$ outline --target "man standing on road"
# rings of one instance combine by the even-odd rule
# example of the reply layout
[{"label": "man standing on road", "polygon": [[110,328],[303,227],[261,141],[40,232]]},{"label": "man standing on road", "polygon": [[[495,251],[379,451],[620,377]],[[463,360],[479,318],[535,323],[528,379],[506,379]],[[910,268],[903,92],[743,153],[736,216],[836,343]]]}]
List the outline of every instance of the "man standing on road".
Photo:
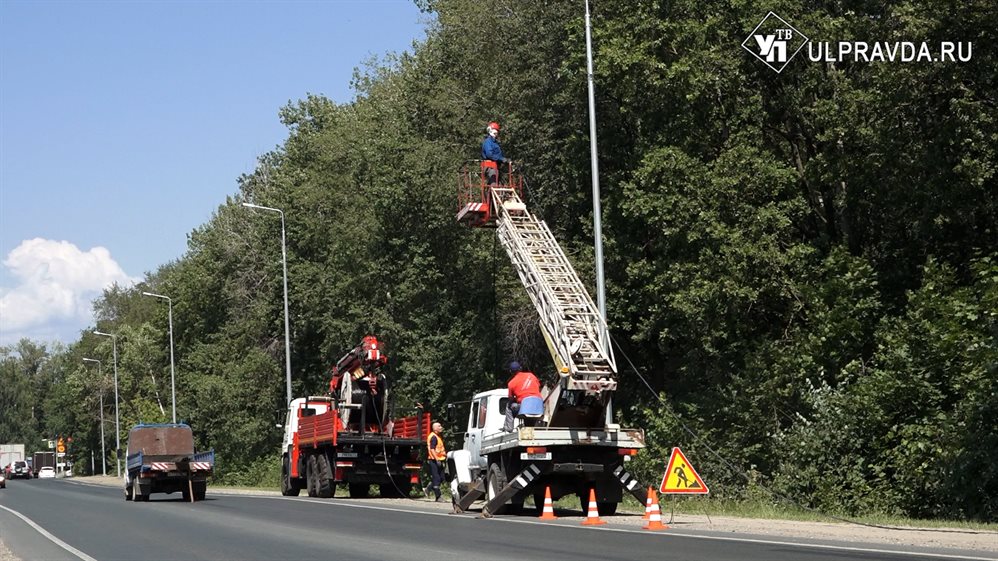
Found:
[{"label": "man standing on road", "polygon": [[540,390],[540,384],[536,376],[531,372],[522,370],[520,363],[514,360],[509,366],[512,376],[508,384],[508,398],[503,432],[512,432],[515,418],[521,412],[526,415],[543,415],[543,402]]},{"label": "man standing on road", "polygon": [[442,433],[443,428],[440,422],[434,422],[432,425],[432,431],[427,438],[427,459],[431,474],[431,483],[428,487],[424,488],[424,495],[429,496],[430,489],[434,492],[436,502],[441,501],[441,492],[440,485],[443,480],[446,458],[446,450],[443,442]]}]

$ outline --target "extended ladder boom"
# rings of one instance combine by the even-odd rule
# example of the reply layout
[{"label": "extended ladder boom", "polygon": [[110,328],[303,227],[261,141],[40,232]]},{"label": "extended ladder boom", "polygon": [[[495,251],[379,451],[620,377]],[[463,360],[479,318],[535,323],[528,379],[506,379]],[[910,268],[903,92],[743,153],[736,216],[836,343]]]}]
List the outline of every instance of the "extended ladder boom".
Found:
[{"label": "extended ladder boom", "polygon": [[617,369],[611,349],[604,350],[605,327],[598,310],[577,274],[545,223],[531,214],[515,190],[506,186],[491,187],[491,208],[495,214],[499,238],[539,315],[543,332],[560,374],[560,383],[548,397],[545,418],[550,426],[602,426],[610,421],[610,397],[616,386]]}]

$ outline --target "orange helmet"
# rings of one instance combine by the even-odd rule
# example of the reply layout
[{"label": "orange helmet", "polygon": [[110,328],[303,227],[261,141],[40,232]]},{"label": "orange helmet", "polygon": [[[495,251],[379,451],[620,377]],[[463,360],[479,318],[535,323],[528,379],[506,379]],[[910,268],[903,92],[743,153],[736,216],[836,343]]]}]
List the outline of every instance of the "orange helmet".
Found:
[{"label": "orange helmet", "polygon": [[493,121],[488,124],[487,128],[494,129],[497,131],[501,130],[500,129],[500,125],[496,122]]}]

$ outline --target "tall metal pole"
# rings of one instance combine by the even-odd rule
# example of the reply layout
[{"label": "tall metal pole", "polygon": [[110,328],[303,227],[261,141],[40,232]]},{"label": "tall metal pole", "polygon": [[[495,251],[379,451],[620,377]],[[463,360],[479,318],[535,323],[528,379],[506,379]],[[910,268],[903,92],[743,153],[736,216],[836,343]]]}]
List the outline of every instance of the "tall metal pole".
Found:
[{"label": "tall metal pole", "polygon": [[172,423],[176,424],[177,420],[176,413],[175,375],[174,348],[174,343],[172,317],[172,299],[168,299],[169,336],[170,342],[170,352],[171,374],[171,391],[172,413]]},{"label": "tall metal pole", "polygon": [[285,331],[286,386],[287,402],[289,405],[292,400],[290,343],[288,285],[288,280],[286,246],[285,219],[284,212],[280,209],[258,205],[250,203],[241,203],[246,207],[275,212],[280,213],[281,223],[281,239],[283,274],[284,323]]},{"label": "tall metal pole", "polygon": [[609,340],[607,334],[605,292],[601,224],[601,210],[598,163],[596,118],[595,107],[595,94],[589,1],[585,0],[586,39],[589,115],[591,146],[591,166],[593,197],[595,249],[595,255],[597,279],[597,300],[601,320],[600,341],[605,352],[609,355]]},{"label": "tall metal pole", "polygon": [[105,436],[103,410],[104,406],[103,401],[103,388],[102,365],[101,360],[87,358],[83,358],[83,362],[95,362],[98,366],[98,377],[100,382],[99,386],[100,426],[100,433],[102,456],[102,471],[104,476],[107,476],[106,467],[106,459]]},{"label": "tall metal pole", "polygon": [[172,299],[167,296],[146,292],[142,292],[143,295],[154,297],[166,300],[168,304],[170,351],[171,377],[172,421],[175,425],[176,421],[175,375],[174,350],[173,328],[172,319]]},{"label": "tall metal pole", "polygon": [[111,337],[113,344],[113,358],[114,376],[115,398],[115,428],[116,446],[115,450],[116,454],[116,477],[120,477],[121,460],[120,455],[120,434],[119,411],[119,400],[118,381],[117,362],[116,339],[116,335],[95,330],[93,333],[97,335]]},{"label": "tall metal pole", "polygon": [[[100,402],[100,430],[101,438],[102,460],[102,467],[103,475],[107,476],[106,465],[106,458],[105,435],[104,427],[103,404],[103,380],[101,379],[101,385],[99,394]],[[98,365],[99,378],[102,378],[100,365]]]}]

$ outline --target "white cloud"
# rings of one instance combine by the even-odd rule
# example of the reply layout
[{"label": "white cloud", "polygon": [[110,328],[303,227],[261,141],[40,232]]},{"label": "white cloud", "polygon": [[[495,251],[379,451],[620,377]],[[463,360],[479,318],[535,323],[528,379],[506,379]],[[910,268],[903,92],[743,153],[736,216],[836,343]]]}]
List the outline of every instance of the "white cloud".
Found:
[{"label": "white cloud", "polygon": [[73,336],[71,329],[81,329],[92,321],[92,301],[100,295],[103,289],[116,282],[122,285],[131,285],[141,279],[128,276],[114,260],[106,248],[96,247],[84,252],[70,242],[37,238],[24,241],[7,255],[2,264],[18,284],[12,288],[0,287],[0,344],[9,344],[23,337]]}]

